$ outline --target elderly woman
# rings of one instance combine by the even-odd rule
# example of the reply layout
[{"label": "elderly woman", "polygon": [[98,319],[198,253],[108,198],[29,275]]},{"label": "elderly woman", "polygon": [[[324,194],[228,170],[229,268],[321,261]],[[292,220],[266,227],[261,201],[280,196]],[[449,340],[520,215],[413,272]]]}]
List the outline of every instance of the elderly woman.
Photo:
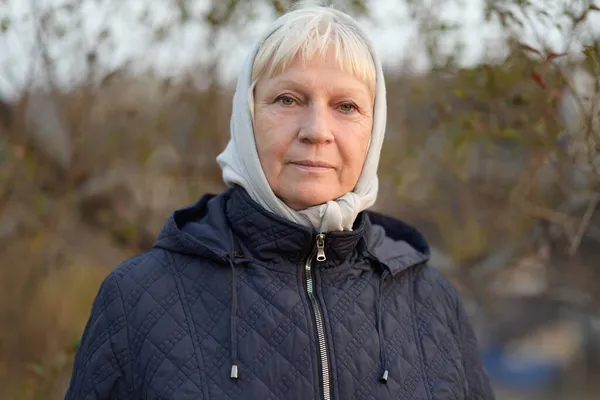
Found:
[{"label": "elderly woman", "polygon": [[230,143],[218,158],[228,190],[218,195],[205,195],[195,205],[173,212],[152,249],[123,263],[106,278],[99,291],[76,356],[67,399],[403,399],[490,399],[494,397],[479,358],[475,336],[455,288],[427,265],[429,248],[421,235],[406,224],[366,210],[374,204],[378,189],[377,169],[386,123],[386,90],[381,64],[367,36],[351,17],[332,8],[313,6],[293,10],[278,19],[249,55],[241,73],[233,101]]}]

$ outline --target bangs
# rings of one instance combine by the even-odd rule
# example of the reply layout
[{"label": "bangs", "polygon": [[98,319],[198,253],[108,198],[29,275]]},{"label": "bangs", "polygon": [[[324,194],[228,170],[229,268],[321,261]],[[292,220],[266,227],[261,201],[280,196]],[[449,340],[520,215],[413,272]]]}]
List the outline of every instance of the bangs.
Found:
[{"label": "bangs", "polygon": [[[304,63],[316,56],[323,56],[331,50],[339,67],[343,71],[353,75],[365,82],[373,94],[375,93],[376,71],[372,55],[366,42],[353,26],[345,24],[335,18],[334,14],[323,11],[312,15],[299,10],[289,14],[287,21],[264,41],[255,57],[252,79],[255,83],[259,78],[276,76],[284,72],[294,60],[298,59]],[[329,11],[326,7],[320,8]]]}]

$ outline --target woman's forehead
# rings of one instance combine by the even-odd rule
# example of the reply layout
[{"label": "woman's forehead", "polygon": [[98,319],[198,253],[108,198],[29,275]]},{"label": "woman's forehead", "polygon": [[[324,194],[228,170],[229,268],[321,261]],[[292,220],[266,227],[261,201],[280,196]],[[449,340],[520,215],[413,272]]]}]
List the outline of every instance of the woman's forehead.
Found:
[{"label": "woman's forehead", "polygon": [[[373,96],[375,93],[375,77],[371,77],[357,62],[346,57],[342,54],[336,53],[335,49],[329,49],[323,52],[316,52],[312,54],[308,54],[298,51],[291,59],[286,62],[280,61],[278,65],[271,65],[269,69],[271,73],[266,78],[281,83],[294,84],[289,80],[293,80],[300,84],[304,75],[308,77],[310,70],[321,69],[328,69],[338,71],[346,77],[352,77],[366,86]],[[347,83],[352,87],[363,86],[356,83]]]}]

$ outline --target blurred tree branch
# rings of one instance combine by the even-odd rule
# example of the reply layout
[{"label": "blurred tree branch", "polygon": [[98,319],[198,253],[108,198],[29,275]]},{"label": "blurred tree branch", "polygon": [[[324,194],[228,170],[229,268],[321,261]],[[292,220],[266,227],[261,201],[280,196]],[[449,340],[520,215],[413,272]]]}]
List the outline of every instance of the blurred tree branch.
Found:
[{"label": "blurred tree branch", "polygon": [[[268,6],[276,15],[280,15],[288,9],[304,0],[257,0],[253,1],[231,0],[211,0],[211,6],[205,15],[205,19],[212,28],[223,28],[230,24],[236,24],[240,22],[248,22],[247,17],[255,15],[250,11],[261,4]],[[322,1],[321,4],[328,5],[332,5],[346,10],[357,15],[363,15],[368,13],[370,0],[330,0],[328,1]],[[184,4],[190,0],[176,0],[182,10],[188,7]]]},{"label": "blurred tree branch", "polygon": [[[563,210],[542,195],[547,188],[539,189],[539,175],[557,164],[580,167],[573,152],[557,150],[558,138],[562,133],[574,139],[581,133],[586,149],[584,165],[597,173],[585,189],[591,192],[599,191],[600,167],[594,160],[597,151],[595,143],[600,142],[596,116],[599,104],[582,94],[580,88],[573,82],[569,55],[561,49],[552,49],[535,27],[540,23],[550,26],[556,22],[548,7],[527,0],[488,0],[481,4],[487,21],[497,21],[504,36],[508,56],[495,64],[485,64],[466,69],[458,68],[460,44],[447,44],[449,33],[460,31],[461,23],[449,21],[443,9],[451,3],[460,8],[461,0],[405,0],[419,35],[419,42],[432,63],[427,79],[432,81],[434,89],[424,94],[431,97],[434,121],[428,128],[418,131],[443,142],[442,150],[422,157],[439,167],[435,179],[461,183],[465,189],[469,183],[475,187],[488,177],[481,159],[492,158],[501,152],[523,155],[522,171],[500,190],[504,202],[520,212],[519,217],[556,224],[572,239],[572,249],[579,249],[584,236],[597,229],[590,223],[596,203],[591,202],[583,219]],[[118,95],[113,94],[115,102],[125,93],[119,82],[133,70],[127,62],[108,69],[101,57],[112,49],[116,39],[109,24],[113,12],[106,12],[92,39],[83,38],[84,30],[80,29],[84,2],[68,2],[54,8],[38,0],[29,0],[30,18],[35,27],[34,60],[24,92],[31,92],[40,65],[51,89],[56,87],[57,54],[49,51],[70,34],[82,36],[77,46],[67,48],[84,60],[86,81],[78,89],[82,92],[69,134],[84,136],[89,128],[99,91],[118,86]],[[195,0],[171,0],[169,10],[173,15],[160,22],[155,22],[151,6],[141,11],[140,21],[157,45],[179,28],[193,24],[209,28],[209,39],[200,45],[206,60],[203,78],[210,94],[195,113],[207,119],[218,112],[218,84],[213,80],[219,71],[220,54],[217,53],[217,40],[220,34],[241,34],[242,29],[258,18],[273,18],[298,2],[298,0],[210,0],[207,8],[200,11]],[[577,0],[563,3],[560,31],[567,43],[578,40],[586,45],[583,56],[589,70],[594,74],[596,94],[599,92],[600,47],[597,42],[580,39],[588,26],[589,17],[600,8],[592,1]],[[453,218],[442,216],[446,210],[436,213],[437,219],[451,222],[449,229],[456,231],[460,217],[453,217],[457,208],[465,213],[471,237],[452,240],[453,245],[469,247],[468,251],[456,252],[476,258],[479,251],[493,251],[487,246],[491,240],[481,234],[484,226],[467,218],[469,210],[478,207],[473,199],[482,193],[469,186],[470,191],[459,192],[446,205]],[[114,132],[103,132],[107,136],[116,137],[114,148],[135,147],[135,153],[149,154],[161,139],[140,135],[143,139],[130,140],[127,122],[108,114],[101,117],[107,120],[116,119],[111,128]],[[568,131],[559,115],[561,100],[567,91],[584,115],[581,132]],[[369,16],[377,0],[330,0],[322,3],[338,6],[358,16]],[[570,196],[574,190],[568,178],[554,184],[562,187],[562,195]],[[0,35],[8,31],[15,21],[0,15]],[[195,121],[185,128],[187,137],[199,134]],[[185,172],[186,182],[192,182],[199,170],[191,167]],[[134,121],[135,114],[145,110],[123,111],[125,121]],[[532,43],[523,43],[523,31],[534,30]],[[74,22],[66,23],[57,16],[66,13]],[[441,194],[450,184],[434,186]],[[111,6],[121,7],[126,1],[112,3]],[[141,162],[131,155],[127,162]],[[396,102],[407,97],[396,94]],[[145,133],[152,129],[135,127]],[[110,168],[107,161],[102,168]],[[438,93],[451,93],[450,97]]]}]

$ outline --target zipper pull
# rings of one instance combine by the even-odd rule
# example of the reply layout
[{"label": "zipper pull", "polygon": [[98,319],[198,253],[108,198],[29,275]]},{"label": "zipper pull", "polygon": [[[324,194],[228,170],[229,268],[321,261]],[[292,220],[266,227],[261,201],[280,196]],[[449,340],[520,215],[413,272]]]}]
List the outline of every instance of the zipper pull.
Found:
[{"label": "zipper pull", "polygon": [[325,251],[324,253],[325,238],[325,234],[321,233],[320,232],[317,236],[316,247],[317,245],[317,261],[322,262],[326,260]]}]

